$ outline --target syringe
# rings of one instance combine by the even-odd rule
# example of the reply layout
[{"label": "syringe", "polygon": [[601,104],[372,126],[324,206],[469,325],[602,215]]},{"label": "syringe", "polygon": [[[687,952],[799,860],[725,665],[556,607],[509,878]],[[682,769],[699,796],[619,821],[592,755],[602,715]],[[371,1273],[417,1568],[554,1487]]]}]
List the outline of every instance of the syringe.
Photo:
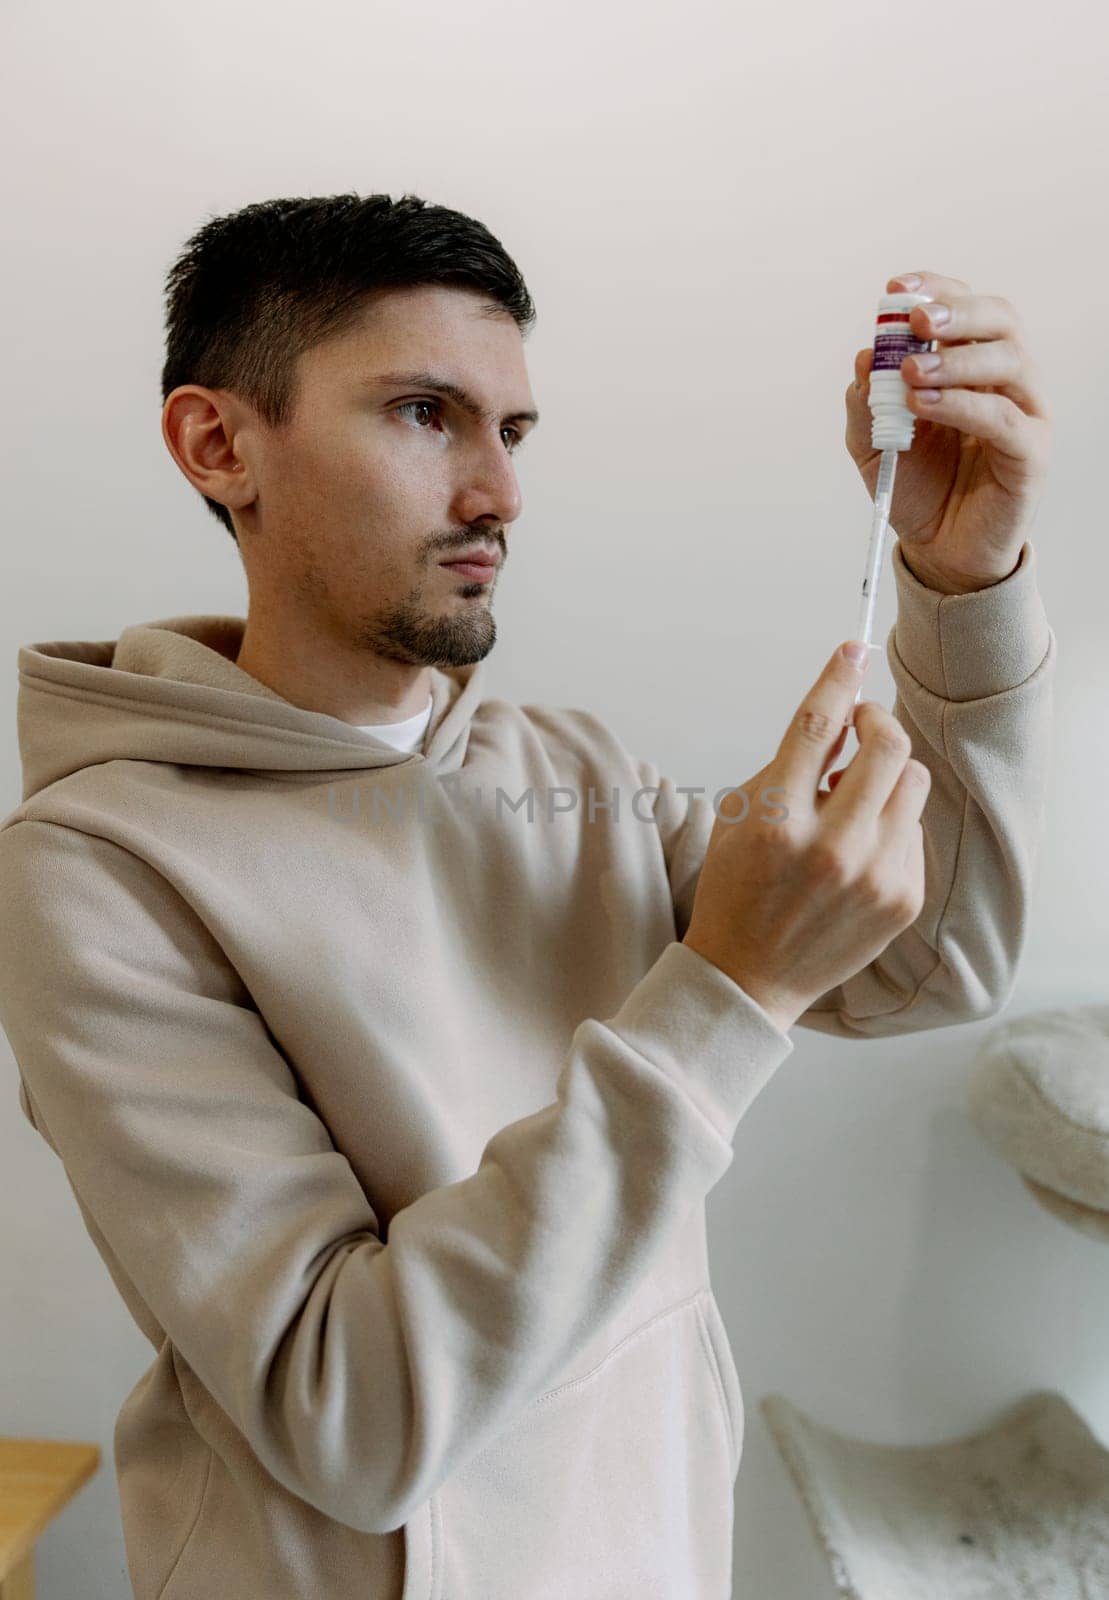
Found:
[{"label": "syringe", "polygon": [[[899,371],[904,358],[938,348],[939,340],[920,340],[912,331],[908,316],[914,307],[931,302],[929,294],[901,292],[882,296],[879,301],[869,382],[869,403],[872,416],[871,448],[881,452],[866,570],[863,583],[857,628],[853,637],[865,643],[871,651],[880,647],[871,643],[877,594],[883,567],[895,479],[898,453],[912,446],[916,417],[907,404],[907,387]],[[854,700],[857,705],[863,689],[860,683]]]},{"label": "syringe", "polygon": [[[881,452],[866,570],[864,577],[857,625],[853,637],[865,643],[871,649],[879,648],[871,643],[876,600],[884,559],[898,455],[898,449],[890,448]],[[861,683],[854,698],[857,705],[862,692]]]}]

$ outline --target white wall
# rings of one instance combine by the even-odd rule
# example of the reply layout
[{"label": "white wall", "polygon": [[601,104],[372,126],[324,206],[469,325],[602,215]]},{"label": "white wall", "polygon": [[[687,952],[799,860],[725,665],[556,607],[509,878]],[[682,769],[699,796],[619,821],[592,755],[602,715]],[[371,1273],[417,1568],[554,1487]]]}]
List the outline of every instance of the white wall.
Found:
[{"label": "white wall", "polygon": [[[0,796],[20,798],[14,719],[16,646],[44,638],[114,638],[126,624],[184,612],[244,611],[245,587],[234,548],[169,458],[159,433],[162,277],[186,237],[209,216],[276,195],[411,191],[483,219],[519,262],[540,311],[527,359],[544,426],[519,460],[525,502],[498,608],[489,692],[517,701],[588,706],[683,784],[738,783],[768,760],[800,696],[854,624],[870,502],[843,444],[844,393],[888,276],[923,266],[1015,303],[1046,381],[1056,424],[1052,473],[1032,537],[1058,657],[1055,781],[1032,933],[1011,1011],[1107,997],[1106,491],[1103,435],[1109,352],[1105,307],[1109,25],[1103,7],[941,1],[897,10],[863,0],[740,8],[720,0],[319,3],[278,12],[260,1],[7,7],[3,28],[5,367],[2,443],[7,453]],[[738,1128],[733,1165],[708,1202],[714,1280],[744,1386],[748,1432],[737,1490],[736,1597],[817,1600],[834,1592],[756,1404],[778,1390],[838,1429],[892,1442],[929,1441],[972,1428],[1030,1387],[1059,1387],[1109,1440],[1109,1251],[1046,1216],[972,1131],[961,1107],[967,1062],[987,1023],[862,1048],[797,1029],[795,1052]],[[110,1445],[115,1412],[150,1357],[86,1236],[57,1161],[19,1115],[11,1056],[2,1040],[4,1229],[0,1250],[0,1432],[98,1440],[104,1465],[40,1543],[41,1600],[116,1600],[127,1591]],[[892,704],[889,668],[877,662],[865,693]],[[676,573],[651,559],[672,538],[689,565]],[[887,570],[880,637],[894,617]],[[565,558],[587,563],[582,577],[561,576]]]}]

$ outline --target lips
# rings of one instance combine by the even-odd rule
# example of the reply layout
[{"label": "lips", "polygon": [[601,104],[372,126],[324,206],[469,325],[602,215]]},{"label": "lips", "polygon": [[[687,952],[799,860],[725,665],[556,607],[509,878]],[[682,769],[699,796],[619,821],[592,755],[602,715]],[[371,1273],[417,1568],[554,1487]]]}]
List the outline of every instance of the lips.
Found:
[{"label": "lips", "polygon": [[492,580],[497,569],[497,562],[488,560],[473,561],[456,561],[442,564],[445,568],[470,581],[488,582]]},{"label": "lips", "polygon": [[440,563],[446,570],[454,572],[457,577],[471,583],[492,583],[501,559],[501,552],[497,549],[492,549],[487,546],[476,546],[446,561]]},{"label": "lips", "polygon": [[461,564],[487,566],[492,569],[496,568],[501,558],[499,551],[492,551],[485,547],[476,547],[470,550],[462,552],[456,557],[450,558],[440,564],[453,566]]}]

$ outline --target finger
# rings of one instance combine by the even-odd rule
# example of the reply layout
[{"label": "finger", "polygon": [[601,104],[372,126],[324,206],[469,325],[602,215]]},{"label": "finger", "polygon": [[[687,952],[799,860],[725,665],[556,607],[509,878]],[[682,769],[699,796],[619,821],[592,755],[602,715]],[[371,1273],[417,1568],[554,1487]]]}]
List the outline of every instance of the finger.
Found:
[{"label": "finger", "polygon": [[[996,339],[953,346],[943,344],[934,352],[905,357],[901,365],[901,375],[906,385],[943,390],[953,387],[986,390],[990,388],[1011,400],[1029,415],[1047,417],[1038,378],[1019,343],[1009,339]],[[928,370],[926,363],[930,361],[939,363]]]},{"label": "finger", "polygon": [[857,668],[844,654],[842,645],[834,652],[817,681],[805,696],[791,720],[772,763],[775,780],[786,792],[786,804],[794,803],[798,808],[811,807],[821,778],[834,749],[853,719],[855,695],[870,659]]},{"label": "finger", "polygon": [[899,864],[900,881],[913,893],[918,902],[923,904],[926,876],[923,829],[920,821],[910,823],[908,837]]},{"label": "finger", "polygon": [[911,830],[903,861],[903,868],[912,873],[913,881],[923,886],[925,871],[924,836],[922,824],[919,820]]},{"label": "finger", "polygon": [[912,758],[907,764],[878,821],[884,842],[883,846],[897,862],[902,873],[908,875],[912,884],[918,891],[923,888],[924,874],[923,831],[920,818],[930,792],[931,772],[921,763]]},{"label": "finger", "polygon": [[930,293],[930,302],[914,306],[909,313],[910,328],[917,338],[926,340],[939,339],[951,343],[974,340],[1018,339],[1020,332],[1020,319],[1015,307],[1003,297],[973,294],[966,285],[955,287],[955,280],[946,280],[953,286],[948,291],[939,286]]},{"label": "finger", "polygon": [[888,280],[886,288],[889,293],[905,291],[927,295],[934,299],[949,304],[951,297],[966,296],[972,293],[971,286],[966,281],[918,269],[913,275],[920,281],[909,284],[906,280],[907,275],[902,275]]},{"label": "finger", "polygon": [[[846,414],[845,443],[849,454],[864,473],[877,461],[878,453],[874,450],[872,442],[873,421],[869,405],[869,376],[873,353],[873,349],[867,349],[856,354],[854,380],[845,391]],[[877,465],[872,469],[876,475]]]},{"label": "finger", "polygon": [[844,832],[872,822],[882,812],[911,755],[911,742],[908,735],[895,718],[876,702],[862,700],[855,709],[855,727],[859,747],[834,791],[834,804],[829,807],[826,814]]},{"label": "finger", "polygon": [[828,752],[823,764],[821,773],[822,777],[834,761],[842,754],[846,741],[849,723],[845,723],[841,729],[835,743]]},{"label": "finger", "polygon": [[923,389],[909,385],[906,389],[908,409],[925,420],[938,422],[987,442],[1001,455],[1037,477],[1044,471],[1050,443],[1048,433],[1050,425],[1046,419],[1026,414],[1014,401],[1003,395],[960,388],[941,390]]},{"label": "finger", "polygon": [[885,837],[892,842],[902,838],[909,825],[918,821],[927,801],[931,786],[931,773],[925,765],[914,758],[910,758],[899,776],[879,817],[879,825]]}]

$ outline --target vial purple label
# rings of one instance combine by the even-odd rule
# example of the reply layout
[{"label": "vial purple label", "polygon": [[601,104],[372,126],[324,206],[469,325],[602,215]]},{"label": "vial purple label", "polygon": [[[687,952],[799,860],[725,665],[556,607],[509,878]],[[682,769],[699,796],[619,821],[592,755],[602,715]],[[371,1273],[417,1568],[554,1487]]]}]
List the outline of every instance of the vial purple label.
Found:
[{"label": "vial purple label", "polygon": [[874,342],[871,373],[885,370],[900,371],[901,365],[906,357],[928,351],[932,341],[915,338],[905,321],[900,327],[877,332]]}]

